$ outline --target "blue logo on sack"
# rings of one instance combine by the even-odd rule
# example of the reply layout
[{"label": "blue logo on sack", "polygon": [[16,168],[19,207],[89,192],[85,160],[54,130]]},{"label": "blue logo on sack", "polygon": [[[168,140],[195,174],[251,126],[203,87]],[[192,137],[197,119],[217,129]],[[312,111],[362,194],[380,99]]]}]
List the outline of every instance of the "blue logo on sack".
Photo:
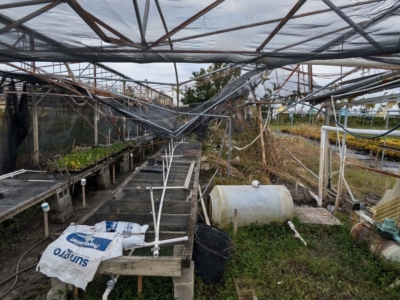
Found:
[{"label": "blue logo on sack", "polygon": [[118,224],[118,221],[105,221],[106,225],[106,231],[109,232],[115,232],[116,229]]},{"label": "blue logo on sack", "polygon": [[64,251],[60,248],[56,248],[53,253],[54,255],[62,258],[68,260],[68,259],[73,263],[77,264],[83,267],[86,267],[89,262],[89,259],[83,257],[78,255],[75,255],[71,249],[64,250]]},{"label": "blue logo on sack", "polygon": [[66,238],[67,241],[75,245],[86,248],[90,248],[104,252],[108,247],[112,241],[112,240],[109,239],[96,237],[90,234],[80,233],[71,233],[73,234],[69,234]]}]

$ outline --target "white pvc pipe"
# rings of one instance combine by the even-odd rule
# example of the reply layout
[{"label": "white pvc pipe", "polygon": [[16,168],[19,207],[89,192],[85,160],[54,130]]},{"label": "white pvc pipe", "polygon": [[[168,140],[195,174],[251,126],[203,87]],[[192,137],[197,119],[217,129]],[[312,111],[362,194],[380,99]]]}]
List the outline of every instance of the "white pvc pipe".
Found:
[{"label": "white pvc pipe", "polygon": [[152,209],[153,221],[154,230],[156,235],[158,235],[157,224],[155,212],[155,208],[154,199],[153,190],[151,186],[150,189],[150,193]]},{"label": "white pvc pipe", "polygon": [[[151,187],[155,190],[164,189],[182,189],[185,187],[181,186],[172,186],[170,187]],[[147,188],[149,188],[148,186]]]},{"label": "white pvc pipe", "polygon": [[174,243],[185,241],[189,240],[188,239],[188,236],[183,236],[185,237],[173,238],[174,239],[161,240],[150,242],[145,242],[140,245],[125,249],[123,250],[129,250],[134,249],[147,247],[156,246],[156,247],[160,245]]},{"label": "white pvc pipe", "polygon": [[[380,130],[364,129],[360,129],[346,128],[346,129],[349,133],[356,134],[374,135],[378,135],[387,134],[387,136],[395,136],[400,137],[400,130],[396,130],[389,133],[388,134],[388,130]],[[343,128],[339,127],[327,126],[322,126],[320,131],[333,131],[346,132]]]},{"label": "white pvc pipe", "polygon": [[24,169],[20,169],[22,170],[18,170],[10,173],[5,174],[1,176],[0,175],[0,180],[3,179],[15,176],[26,172],[26,170]]},{"label": "white pvc pipe", "polygon": [[323,190],[323,186],[324,168],[325,148],[326,142],[325,140],[326,132],[324,129],[325,125],[321,128],[320,147],[320,153],[319,172],[319,176],[318,195],[318,199],[317,203],[319,207],[322,206]]},{"label": "white pvc pipe", "polygon": [[397,130],[390,132],[387,130],[382,130],[360,129],[346,128],[346,132],[342,127],[322,126],[321,129],[320,157],[319,174],[318,198],[318,206],[322,206],[323,190],[323,181],[324,167],[325,145],[325,137],[328,131],[334,131],[343,133],[348,132],[354,134],[376,135],[380,135],[385,134],[388,136],[395,136],[400,137],[400,130]]},{"label": "white pvc pipe", "polygon": [[371,61],[360,58],[347,58],[345,59],[323,60],[312,60],[304,63],[304,64],[311,65],[320,65],[341,66],[356,67],[377,68],[383,68],[400,69],[399,65],[384,63],[383,62]]},{"label": "white pvc pipe", "polygon": [[110,295],[111,290],[108,288],[107,288],[104,293],[102,297],[102,300],[107,300],[108,298],[109,293]]},{"label": "white pvc pipe", "polygon": [[168,179],[172,165],[172,164],[174,153],[175,148],[179,146],[181,144],[179,143],[174,146],[173,148],[171,144],[169,144],[170,153],[167,153],[170,157],[169,161],[167,156],[166,159],[168,160],[167,167],[167,172],[164,183],[163,188],[163,189],[160,201],[158,214],[157,219],[157,230],[155,230],[155,235],[154,250],[153,254],[154,258],[158,258],[159,254],[159,231],[161,219],[162,209],[165,195],[167,188],[166,184],[167,186]]}]

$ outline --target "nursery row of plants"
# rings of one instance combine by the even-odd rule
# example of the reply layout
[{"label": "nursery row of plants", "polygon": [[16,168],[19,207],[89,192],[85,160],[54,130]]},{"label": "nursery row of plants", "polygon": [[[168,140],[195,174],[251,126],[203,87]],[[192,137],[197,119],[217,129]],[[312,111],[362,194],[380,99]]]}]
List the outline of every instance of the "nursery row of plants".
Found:
[{"label": "nursery row of plants", "polygon": [[[79,150],[63,155],[61,159],[57,159],[56,162],[59,166],[63,166],[63,162],[68,170],[68,171],[77,172],[81,171],[102,161],[113,155],[117,154],[125,149],[129,146],[133,146],[133,141],[129,141],[128,143],[117,142],[113,143],[113,144],[95,147],[83,150]],[[49,167],[54,170],[56,169],[56,165],[52,162]]]},{"label": "nursery row of plants", "polygon": [[[386,138],[386,142],[383,137],[374,139],[366,139],[358,138],[352,135],[347,134],[346,139],[346,143],[348,148],[369,153],[376,155],[381,155],[383,150],[382,145],[392,148],[400,149],[400,139],[396,138]],[[320,136],[321,132],[320,127],[309,125],[298,125],[300,126],[286,128],[282,129],[282,132],[290,134],[297,135],[318,141],[320,140]],[[390,158],[396,160],[400,160],[400,152],[396,151],[385,150],[385,157]],[[336,132],[329,132],[329,139],[331,143],[337,143],[338,137]],[[343,133],[339,133],[339,138],[341,142]]]}]

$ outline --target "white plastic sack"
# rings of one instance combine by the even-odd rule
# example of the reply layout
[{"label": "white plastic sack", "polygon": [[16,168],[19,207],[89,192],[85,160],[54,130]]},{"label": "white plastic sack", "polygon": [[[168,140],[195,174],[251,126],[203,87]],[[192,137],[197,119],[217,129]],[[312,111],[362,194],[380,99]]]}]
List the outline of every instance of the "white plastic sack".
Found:
[{"label": "white plastic sack", "polygon": [[116,221],[104,221],[95,224],[94,230],[97,232],[114,232],[122,234],[122,243],[123,249],[130,248],[135,246],[139,246],[144,244],[145,238],[145,234],[149,226],[150,225],[144,225],[142,226],[138,224],[130,222]]},{"label": "white plastic sack", "polygon": [[123,251],[122,246],[122,237],[119,233],[107,232],[95,232],[93,227],[82,225],[72,225],[67,228],[60,237],[48,246],[42,256],[37,267],[37,271],[39,271],[50,277],[56,277],[62,281],[73,285],[84,290],[89,282],[91,282],[96,272],[101,261],[121,256]]}]

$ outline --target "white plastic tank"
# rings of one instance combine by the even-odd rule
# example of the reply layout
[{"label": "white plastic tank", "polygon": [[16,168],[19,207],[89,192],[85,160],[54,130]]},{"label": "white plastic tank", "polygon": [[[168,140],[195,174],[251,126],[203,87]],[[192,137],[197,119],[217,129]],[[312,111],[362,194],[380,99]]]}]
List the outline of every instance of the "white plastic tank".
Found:
[{"label": "white plastic tank", "polygon": [[282,185],[259,185],[258,188],[251,185],[216,185],[211,192],[208,205],[208,212],[211,217],[211,222],[217,227],[221,229],[226,229],[233,223],[234,211],[237,210],[237,227],[246,226],[256,222],[259,226],[273,222],[283,223],[288,220],[292,220],[294,216],[294,208],[292,196],[287,188]]}]

